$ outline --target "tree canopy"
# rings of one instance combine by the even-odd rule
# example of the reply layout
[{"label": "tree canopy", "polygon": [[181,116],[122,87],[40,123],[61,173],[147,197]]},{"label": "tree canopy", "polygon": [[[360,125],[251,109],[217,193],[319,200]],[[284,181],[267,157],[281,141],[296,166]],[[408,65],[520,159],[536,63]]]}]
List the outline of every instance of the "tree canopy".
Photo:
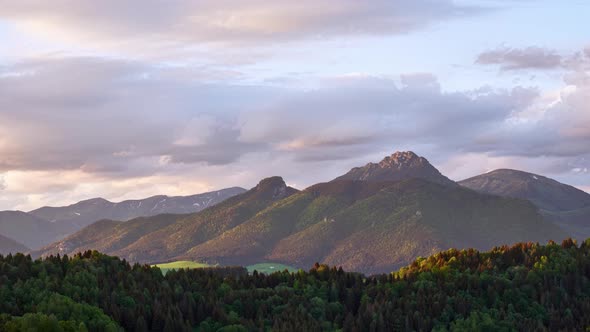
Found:
[{"label": "tree canopy", "polygon": [[313,266],[310,271],[263,273],[249,273],[243,267],[225,267],[175,270],[163,275],[159,269],[127,262],[92,250],[73,256],[53,256],[36,260],[21,254],[0,256],[0,330],[5,331],[251,331],[279,330],[284,331],[393,331],[397,330],[430,331],[582,331],[590,327],[590,246],[590,239],[578,246],[574,240],[566,240],[561,245],[551,242],[546,245],[523,243],[495,248],[486,253],[473,250],[450,250],[425,258],[418,258],[411,265],[389,274],[367,276],[320,264]]}]

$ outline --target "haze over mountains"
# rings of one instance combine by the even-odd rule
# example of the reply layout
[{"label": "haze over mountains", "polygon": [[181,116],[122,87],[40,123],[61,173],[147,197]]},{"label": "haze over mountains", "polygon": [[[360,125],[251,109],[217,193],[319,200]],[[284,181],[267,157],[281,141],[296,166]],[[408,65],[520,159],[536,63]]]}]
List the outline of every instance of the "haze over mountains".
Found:
[{"label": "haze over mountains", "polygon": [[228,198],[247,191],[238,187],[233,187],[216,191],[188,196],[180,196],[172,197],[161,195],[139,200],[130,200],[114,203],[101,198],[90,199],[67,206],[61,207],[43,207],[29,212],[13,211],[0,211],[0,234],[11,238],[31,248],[38,248],[58,240],[81,229],[86,226],[99,220],[106,219],[124,221],[143,216],[151,216],[165,213],[182,214],[197,212],[214,205]]},{"label": "haze over mountains", "polygon": [[185,259],[208,263],[245,265],[262,261],[273,261],[305,268],[317,261],[342,266],[346,269],[367,273],[388,272],[406,264],[418,256],[424,256],[453,247],[487,249],[499,245],[522,241],[535,241],[544,242],[550,239],[560,240],[569,236],[564,230],[544,218],[533,203],[519,198],[505,197],[478,192],[458,185],[443,175],[424,158],[409,152],[397,152],[379,162],[356,168],[330,182],[317,184],[301,191],[288,187],[280,176],[264,179],[254,188],[203,211],[187,215],[161,215],[139,218],[124,222],[102,220],[38,251],[36,255],[69,254],[88,249],[95,249],[133,261],[153,263]]},{"label": "haze over mountains", "polygon": [[22,244],[12,239],[2,235],[0,235],[0,255],[6,255],[10,253],[25,252],[29,252],[27,251],[31,250]]},{"label": "haze over mountains", "polygon": [[19,211],[0,211],[0,234],[26,246],[30,248],[38,248],[46,244],[61,238],[61,229],[48,221],[27,213]]}]

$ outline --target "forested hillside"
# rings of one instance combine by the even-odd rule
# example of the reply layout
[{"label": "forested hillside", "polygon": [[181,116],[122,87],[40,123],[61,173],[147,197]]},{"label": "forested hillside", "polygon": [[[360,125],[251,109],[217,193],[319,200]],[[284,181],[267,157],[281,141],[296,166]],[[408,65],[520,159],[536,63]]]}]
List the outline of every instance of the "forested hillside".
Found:
[{"label": "forested hillside", "polygon": [[170,271],[164,276],[159,269],[143,265],[129,265],[126,261],[91,251],[71,257],[51,257],[33,261],[28,255],[0,256],[0,331],[14,331],[36,328],[45,331],[162,331],[246,331],[250,330],[315,331],[323,330],[368,331],[412,330],[417,331],[584,331],[590,326],[590,239],[579,246],[572,240],[566,240],[561,245],[551,242],[547,245],[525,243],[495,248],[488,252],[450,250],[417,260],[396,272],[368,277],[355,273],[348,273],[339,268],[316,264],[309,272],[262,274],[248,274],[244,268],[222,268]]}]

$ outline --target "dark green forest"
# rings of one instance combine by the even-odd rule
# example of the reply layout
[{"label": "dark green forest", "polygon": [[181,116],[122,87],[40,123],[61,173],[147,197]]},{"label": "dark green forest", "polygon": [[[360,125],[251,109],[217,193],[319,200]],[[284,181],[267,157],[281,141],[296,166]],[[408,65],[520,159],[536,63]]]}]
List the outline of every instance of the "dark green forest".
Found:
[{"label": "dark green forest", "polygon": [[546,245],[523,243],[495,248],[487,253],[474,250],[450,250],[425,258],[418,258],[410,265],[390,274],[370,276],[346,272],[339,268],[316,264],[309,272],[278,272],[268,275],[256,273],[248,274],[244,268],[234,267],[170,271],[164,276],[158,268],[134,264],[93,251],[70,257],[54,256],[37,260],[23,254],[0,256],[0,331],[268,331],[431,331],[585,331],[590,325],[590,239],[578,246],[574,240],[565,240],[562,244],[550,243]]}]

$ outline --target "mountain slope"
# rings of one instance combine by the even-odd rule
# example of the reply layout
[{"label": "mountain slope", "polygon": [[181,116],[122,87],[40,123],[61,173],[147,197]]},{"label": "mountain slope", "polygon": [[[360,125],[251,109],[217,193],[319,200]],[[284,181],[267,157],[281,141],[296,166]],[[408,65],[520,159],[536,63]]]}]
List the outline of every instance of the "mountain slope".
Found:
[{"label": "mountain slope", "polygon": [[456,183],[444,176],[433,166],[425,158],[421,157],[410,151],[404,152],[396,152],[390,156],[385,157],[380,163],[369,163],[362,167],[356,167],[352,169],[347,173],[335,179],[334,181],[343,180],[358,180],[375,182],[380,181],[397,181],[415,178],[419,178],[445,185],[456,186]]},{"label": "mountain slope", "polygon": [[[326,208],[311,219],[305,226],[300,225],[303,218],[319,198],[311,199],[308,190],[276,203],[241,225],[226,232],[214,239],[192,248],[183,258],[222,264],[244,264],[264,260],[271,260],[302,267],[320,261],[352,270],[370,273],[389,271],[406,264],[418,256],[424,256],[455,246],[462,248],[471,247],[487,249],[497,245],[519,241],[542,241],[565,238],[566,234],[540,216],[533,205],[527,201],[480,194],[457,186],[445,186],[420,179],[412,179],[395,183],[382,183],[383,189],[332,210]],[[320,195],[321,200],[338,200],[332,197]]]},{"label": "mountain slope", "polygon": [[[278,241],[290,235],[327,220],[331,216],[338,213],[357,201],[369,197],[392,183],[382,182],[374,183],[363,181],[353,181],[349,180],[318,184],[273,204],[238,226],[228,230],[217,237],[193,247],[184,255],[180,256],[188,259],[213,261],[231,265],[235,264],[254,263],[263,259]],[[303,241],[296,245],[304,245]]]},{"label": "mountain slope", "polygon": [[463,186],[477,191],[501,196],[527,199],[535,204],[547,218],[558,224],[576,238],[584,239],[590,236],[590,194],[573,187],[543,176],[516,170],[506,169],[500,169],[458,182]]},{"label": "mountain slope", "polygon": [[242,194],[231,197],[223,202],[198,213],[183,215],[160,215],[135,219],[125,222],[117,222],[106,220],[95,223],[70,236],[65,239],[44,248],[35,254],[42,255],[57,253],[73,253],[89,249],[96,249],[136,261],[149,262],[161,262],[183,252],[196,244],[216,236],[222,232],[241,223],[269,205],[273,202],[292,195],[296,190],[287,186],[280,177],[272,177],[263,180],[254,188]]},{"label": "mountain slope", "polygon": [[56,229],[54,224],[21,211],[0,211],[0,234],[10,238],[30,248],[39,248],[43,246],[59,239],[60,233]]},{"label": "mountain slope", "polygon": [[0,235],[0,255],[6,255],[10,253],[25,253],[29,251],[31,250],[22,244],[12,239],[2,235]]}]

